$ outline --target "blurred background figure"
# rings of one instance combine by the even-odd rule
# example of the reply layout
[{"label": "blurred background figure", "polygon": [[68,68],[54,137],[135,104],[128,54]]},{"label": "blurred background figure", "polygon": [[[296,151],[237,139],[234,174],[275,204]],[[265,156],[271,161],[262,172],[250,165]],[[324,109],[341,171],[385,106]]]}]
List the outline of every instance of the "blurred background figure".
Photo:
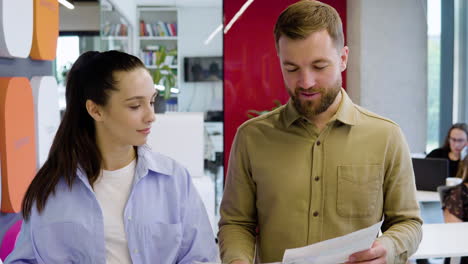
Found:
[{"label": "blurred background figure", "polygon": [[[459,169],[456,176],[462,178],[462,183],[450,189],[444,199],[442,207],[445,222],[449,223],[462,222],[468,222],[468,157],[466,157],[460,163]],[[468,264],[468,257],[462,257],[460,264]],[[450,263],[450,259],[448,258],[444,260],[446,264]]]},{"label": "blurred background figure", "polygon": [[449,177],[455,177],[457,173],[459,162],[460,164],[462,150],[468,145],[468,128],[467,124],[463,123],[457,123],[452,125],[448,132],[443,146],[432,151],[427,155],[427,158],[445,158],[449,160]]}]

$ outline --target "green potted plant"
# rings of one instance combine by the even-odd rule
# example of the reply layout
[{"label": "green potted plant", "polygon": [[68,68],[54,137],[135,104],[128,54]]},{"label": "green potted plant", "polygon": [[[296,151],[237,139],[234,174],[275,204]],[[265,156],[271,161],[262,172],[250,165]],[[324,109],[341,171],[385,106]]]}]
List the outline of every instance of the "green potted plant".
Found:
[{"label": "green potted plant", "polygon": [[161,46],[156,52],[155,68],[153,72],[153,78],[156,85],[160,87],[157,99],[155,104],[160,110],[156,112],[165,112],[165,101],[171,97],[171,88],[175,88],[177,76],[171,68],[169,64],[170,64],[172,60],[165,60],[170,56],[174,59],[177,54],[177,50],[172,50],[168,51],[165,46]]},{"label": "green potted plant", "polygon": [[272,110],[265,110],[261,111],[257,110],[248,110],[246,114],[249,119],[256,117],[274,110],[279,107],[283,106],[282,105],[280,101],[275,99],[273,102],[275,106],[270,109]]}]

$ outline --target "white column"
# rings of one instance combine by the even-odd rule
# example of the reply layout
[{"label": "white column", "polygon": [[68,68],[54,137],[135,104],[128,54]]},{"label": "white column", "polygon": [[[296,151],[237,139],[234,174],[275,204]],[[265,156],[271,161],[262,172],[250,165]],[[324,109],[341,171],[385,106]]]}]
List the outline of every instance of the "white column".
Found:
[{"label": "white column", "polygon": [[426,142],[427,112],[427,41],[426,0],[395,0],[391,1],[381,0],[347,0],[347,44],[350,49],[347,77],[347,90],[354,102],[378,114],[391,119],[400,125],[406,137],[412,152],[424,152]]}]

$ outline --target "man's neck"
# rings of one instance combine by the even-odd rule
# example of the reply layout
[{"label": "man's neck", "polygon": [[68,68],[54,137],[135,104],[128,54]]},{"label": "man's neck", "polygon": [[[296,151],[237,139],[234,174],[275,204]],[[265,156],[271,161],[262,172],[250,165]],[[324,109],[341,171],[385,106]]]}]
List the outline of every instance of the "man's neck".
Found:
[{"label": "man's neck", "polygon": [[307,117],[308,120],[317,127],[318,131],[320,132],[325,128],[327,124],[336,113],[337,112],[343,96],[341,90],[336,97],[333,103],[329,106],[327,110],[317,115],[311,116],[313,117]]}]

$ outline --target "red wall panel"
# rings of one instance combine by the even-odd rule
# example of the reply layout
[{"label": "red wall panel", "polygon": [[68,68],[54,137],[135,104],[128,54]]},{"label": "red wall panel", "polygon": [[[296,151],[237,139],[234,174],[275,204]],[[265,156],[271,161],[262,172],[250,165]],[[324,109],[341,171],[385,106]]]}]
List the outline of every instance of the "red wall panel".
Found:
[{"label": "red wall panel", "polygon": [[[226,170],[232,142],[238,127],[248,119],[247,110],[270,110],[274,105],[274,100],[280,100],[284,105],[289,97],[285,89],[275,48],[273,30],[277,17],[289,5],[298,1],[296,0],[254,0],[232,26],[224,36],[224,157]],[[246,1],[246,0],[225,0],[223,7],[225,28]],[[324,2],[336,8],[342,19],[344,28],[346,28],[346,0],[329,0]],[[343,86],[345,86],[345,80],[344,75],[343,80]]]}]

